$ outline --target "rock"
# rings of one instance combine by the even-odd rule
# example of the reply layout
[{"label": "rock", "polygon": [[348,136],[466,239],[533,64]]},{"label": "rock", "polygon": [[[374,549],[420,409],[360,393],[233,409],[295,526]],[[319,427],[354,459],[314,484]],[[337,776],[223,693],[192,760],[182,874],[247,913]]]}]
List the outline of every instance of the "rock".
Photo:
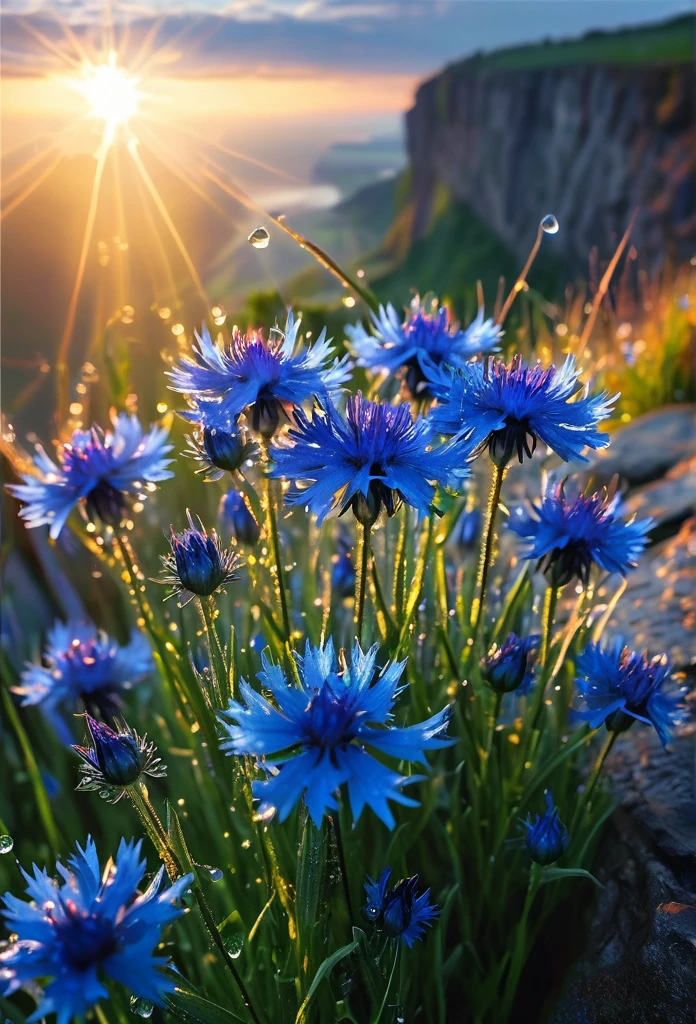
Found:
[{"label": "rock", "polygon": [[632,487],[659,479],[679,462],[690,459],[696,452],[696,407],[688,404],[679,404],[657,409],[641,416],[612,433],[610,446],[590,455],[589,463],[571,463],[566,470],[569,474],[574,473],[584,480],[591,478],[598,483],[608,483],[615,474]]},{"label": "rock", "polygon": [[634,728],[621,737],[605,768],[622,800],[599,851],[597,876],[604,886],[591,909],[585,951],[571,975],[567,993],[553,1019],[554,1024],[692,1024],[696,1019],[696,780],[694,769],[696,726],[689,727],[674,740],[674,753],[664,753],[654,730]]},{"label": "rock", "polygon": [[628,642],[653,654],[668,652],[674,665],[681,668],[696,664],[694,637],[696,633],[696,518],[685,522],[676,536],[647,550],[638,567],[628,577],[626,591],[618,603],[608,625],[610,632],[623,634]]},{"label": "rock", "polygon": [[696,454],[680,462],[669,471],[663,479],[644,486],[630,495],[626,501],[627,512],[641,518],[651,517],[656,521],[651,532],[653,536],[667,535],[677,529],[684,520],[696,514]]}]

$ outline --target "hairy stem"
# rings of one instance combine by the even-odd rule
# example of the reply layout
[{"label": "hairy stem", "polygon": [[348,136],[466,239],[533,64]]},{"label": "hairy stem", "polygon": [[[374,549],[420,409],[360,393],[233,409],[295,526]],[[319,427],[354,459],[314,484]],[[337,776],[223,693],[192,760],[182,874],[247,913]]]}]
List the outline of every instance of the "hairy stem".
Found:
[{"label": "hairy stem", "polygon": [[362,524],[360,535],[359,569],[356,578],[356,584],[354,622],[358,641],[362,646],[363,639],[365,603],[368,580],[368,569],[370,553],[371,527]]},{"label": "hairy stem", "polygon": [[502,486],[505,474],[505,469],[495,465],[487,509],[481,554],[477,574],[478,594],[472,603],[470,620],[472,644],[472,648],[475,646],[483,614],[488,576],[491,563],[495,529],[495,522],[500,502]]},{"label": "hairy stem", "polygon": [[[163,825],[150,801],[145,788],[139,783],[128,788],[128,794],[136,809],[149,837],[159,854],[172,881],[184,876],[185,871]],[[225,947],[222,937],[198,881],[194,879],[192,890],[199,912],[212,941],[220,953],[226,966],[232,975],[243,1001],[255,1024],[260,1024],[260,1019],[252,1003],[245,985],[232,958]]]}]

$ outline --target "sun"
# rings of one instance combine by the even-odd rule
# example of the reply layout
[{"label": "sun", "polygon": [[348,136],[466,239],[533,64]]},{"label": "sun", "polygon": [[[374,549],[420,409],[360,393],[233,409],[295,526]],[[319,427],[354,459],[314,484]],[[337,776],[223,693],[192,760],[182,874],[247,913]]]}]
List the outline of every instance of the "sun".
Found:
[{"label": "sun", "polygon": [[104,143],[107,147],[113,141],[117,127],[126,123],[137,113],[141,94],[138,89],[139,80],[118,64],[116,54],[112,51],[106,64],[86,64],[81,80],[75,82],[75,87],[86,99],[93,117],[104,123]]}]

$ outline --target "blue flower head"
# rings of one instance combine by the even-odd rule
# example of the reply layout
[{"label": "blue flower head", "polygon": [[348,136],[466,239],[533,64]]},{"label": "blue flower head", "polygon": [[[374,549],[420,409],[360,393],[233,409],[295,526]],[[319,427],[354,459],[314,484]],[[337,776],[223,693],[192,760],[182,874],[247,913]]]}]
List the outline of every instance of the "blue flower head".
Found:
[{"label": "blue flower head", "polygon": [[563,586],[576,577],[586,586],[593,563],[608,572],[626,575],[634,568],[646,544],[652,520],[626,520],[621,517],[622,506],[619,495],[611,495],[606,489],[587,495],[567,497],[562,483],[547,487],[540,503],[532,505],[534,515],[527,515],[519,508],[510,520],[510,528],[528,542],[529,547],[525,558],[538,560],[538,566],[551,580],[554,586]]},{"label": "blue flower head", "polygon": [[586,446],[594,449],[606,447],[609,442],[608,436],[597,430],[598,422],[608,416],[617,397],[604,392],[592,398],[580,393],[583,389],[573,357],[569,355],[560,370],[553,365],[544,370],[540,364],[527,367],[517,355],[510,365],[491,357],[485,362],[468,363],[455,370],[442,368],[432,375],[432,388],[439,402],[432,414],[434,427],[444,435],[465,435],[478,453],[488,449],[492,462],[504,468],[516,454],[521,463],[525,456],[531,457],[539,440],[565,460],[577,459],[587,461],[581,453]]},{"label": "blue flower head", "polygon": [[229,738],[221,746],[234,754],[261,758],[270,775],[267,781],[254,782],[254,795],[261,800],[259,814],[270,817],[276,810],[282,822],[303,795],[313,822],[319,827],[326,811],[337,810],[336,793],[345,784],[355,821],[367,804],[390,829],[395,823],[388,799],[412,807],[418,803],[402,794],[402,787],[424,776],[401,776],[377,759],[375,753],[402,761],[425,763],[425,751],[445,747],[455,742],[444,735],[452,712],[448,706],[424,722],[403,727],[393,724],[393,708],[401,689],[398,684],[406,663],[391,662],[380,672],[376,669],[377,644],[365,653],[355,644],[350,665],[337,666],[331,639],[324,647],[306,644],[304,657],[297,655],[300,685],[287,684],[282,669],[262,656],[263,669],[258,678],[274,699],[273,705],[243,680],[240,684],[241,701],[232,701],[219,717]]},{"label": "blue flower head", "polygon": [[529,664],[530,653],[538,646],[539,636],[521,638],[511,631],[504,641],[501,647],[488,654],[482,663],[483,677],[492,689],[501,694],[527,688],[532,679]]},{"label": "blue flower head", "polygon": [[219,523],[223,529],[240,543],[246,546],[254,546],[258,542],[260,535],[260,527],[248,506],[242,493],[235,489],[230,489],[221,499],[218,514]]},{"label": "blue flower head", "polygon": [[[382,510],[392,517],[404,501],[421,512],[433,511],[434,483],[446,484],[451,478],[461,479],[467,475],[468,446],[461,441],[438,446],[429,420],[418,416],[414,422],[408,402],[394,406],[368,401],[359,393],[349,399],[344,420],[332,405],[321,411],[315,410],[310,420],[299,410],[295,415],[296,426],[288,432],[293,442],[270,450],[275,465],[270,474],[296,481],[284,498],[289,505],[303,505],[316,514],[320,524],[332,509],[338,507],[341,515],[351,507],[355,516],[363,525],[374,525]],[[307,487],[297,487],[298,482],[309,483]]]},{"label": "blue flower head", "polygon": [[388,881],[392,870],[387,866],[382,872],[377,883],[370,876],[364,886],[367,897],[367,903],[362,909],[363,917],[372,923],[390,939],[401,940],[410,948],[415,940],[422,940],[425,930],[439,914],[438,908],[434,905],[429,904],[430,889],[417,897],[418,874],[400,881],[392,888],[388,888]]},{"label": "blue flower head", "polygon": [[234,473],[257,454],[257,447],[249,438],[247,433],[239,423],[232,423],[210,415],[204,421],[198,424],[192,436],[186,436],[190,447],[182,454],[199,462],[200,466],[196,471],[196,475],[202,475],[206,481],[216,481],[222,478],[225,472]]},{"label": "blue flower head", "polygon": [[48,707],[62,706],[73,711],[80,705],[89,712],[99,712],[103,718],[112,718],[119,709],[123,692],[146,677],[154,667],[149,643],[143,635],[134,631],[128,644],[123,647],[92,624],[56,622],[48,634],[44,659],[45,665],[29,664],[21,676],[21,684],[16,690],[23,698],[22,705],[44,704]]},{"label": "blue flower head", "polygon": [[133,995],[161,1006],[165,994],[174,990],[174,983],[162,972],[169,959],[154,954],[160,943],[163,927],[183,913],[176,904],[194,877],[188,874],[163,890],[164,866],[143,893],[139,891],[147,863],[141,859],[141,843],[121,841],[116,857],[103,877],[94,843],[90,838],[68,860],[68,869],[58,862],[56,867],[63,881],[55,881],[34,865],[33,876],[22,870],[31,902],[25,902],[6,892],[4,916],[16,938],[0,955],[0,979],[7,983],[3,994],[10,995],[29,982],[49,977],[40,1005],[26,1020],[31,1024],[54,1012],[58,1024],[67,1024],[109,996],[104,981],[109,979],[125,986]]},{"label": "blue flower head", "polygon": [[285,329],[272,328],[270,340],[264,339],[259,330],[245,335],[235,328],[231,341],[225,346],[214,344],[205,325],[197,338],[198,346],[193,348],[193,356],[183,358],[178,366],[168,372],[171,389],[186,395],[191,409],[181,415],[194,422],[204,422],[211,417],[234,423],[244,411],[252,428],[265,437],[271,437],[291,409],[315,397],[323,401],[338,393],[342,384],[349,379],[351,366],[347,356],[330,364],[331,347],[324,328],[312,347],[303,345],[299,337],[300,322],[289,311]]},{"label": "blue flower head", "polygon": [[130,498],[137,494],[140,501],[145,498],[146,483],[154,484],[174,475],[166,468],[173,461],[164,457],[173,447],[167,443],[167,428],[152,427],[149,433],[144,434],[137,417],[123,414],[113,416],[113,431],[104,431],[96,425],[89,431],[75,430],[70,442],[59,446],[56,464],[51,460],[41,446],[37,446],[34,461],[38,474],[23,474],[24,484],[7,486],[11,493],[25,503],[20,513],[29,528],[44,525],[50,525],[50,537],[57,538],[73,508],[78,506],[88,520],[112,526],[118,526],[127,513]]},{"label": "blue flower head", "polygon": [[597,643],[590,643],[578,658],[576,664],[576,686],[579,697],[584,701],[586,709],[575,712],[576,716],[589,722],[593,729],[604,723],[610,732],[623,732],[637,720],[654,726],[664,747],[669,742],[671,730],[682,722],[685,707],[682,701],[685,687],[664,691],[671,672],[669,659],[664,655],[651,658],[632,651],[617,637],[614,642],[604,648]]},{"label": "blue flower head", "polygon": [[78,790],[97,790],[103,798],[115,803],[123,796],[126,787],[135,783],[144,775],[154,778],[164,777],[166,769],[158,756],[154,744],[148,743],[146,737],[140,737],[126,725],[120,726],[115,730],[96,721],[87,714],[86,719],[88,734],[85,746],[72,745],[82,761],[80,768],[82,775]]},{"label": "blue flower head", "polygon": [[154,581],[173,587],[166,599],[177,595],[180,608],[186,605],[196,597],[211,596],[227,584],[240,578],[236,571],[239,565],[239,557],[234,553],[224,548],[214,528],[209,535],[199,518],[197,527],[190,511],[186,510],[190,527],[178,534],[171,528],[170,553],[160,557],[167,574]]},{"label": "blue flower head", "polygon": [[554,863],[561,857],[570,844],[570,835],[560,819],[559,812],[555,806],[550,792],[546,791],[545,797],[547,809],[541,817],[537,814],[534,820],[528,815],[527,820],[523,822],[526,832],[526,846],[533,860],[537,863],[544,866]]},{"label": "blue flower head", "polygon": [[428,313],[418,297],[411,305],[410,313],[402,324],[393,305],[380,306],[378,315],[371,313],[372,333],[368,334],[360,322],[355,326],[347,326],[346,330],[360,366],[375,370],[385,370],[392,373],[404,368],[407,388],[414,397],[429,393],[429,377],[443,363],[456,367],[463,365],[478,354],[496,351],[502,331],[491,319],[484,319],[484,309],[480,308],[474,320],[465,331],[450,322],[447,309],[433,304],[432,312]]}]

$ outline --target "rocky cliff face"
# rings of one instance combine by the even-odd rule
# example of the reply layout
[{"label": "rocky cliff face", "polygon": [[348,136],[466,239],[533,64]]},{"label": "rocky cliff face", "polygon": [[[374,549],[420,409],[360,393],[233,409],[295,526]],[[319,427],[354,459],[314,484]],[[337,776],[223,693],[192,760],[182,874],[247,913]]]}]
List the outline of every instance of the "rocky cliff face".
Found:
[{"label": "rocky cliff face", "polygon": [[522,261],[528,252],[541,216],[553,212],[562,226],[552,248],[573,272],[587,272],[589,252],[596,246],[601,259],[610,255],[636,206],[641,210],[631,239],[643,266],[654,267],[666,258],[688,259],[696,253],[696,76],[693,64],[573,65],[518,71],[490,69],[474,61],[451,67],[419,88],[414,108],[407,114],[407,142],[412,178],[412,241],[425,234],[444,188],[454,200],[468,205]]}]

